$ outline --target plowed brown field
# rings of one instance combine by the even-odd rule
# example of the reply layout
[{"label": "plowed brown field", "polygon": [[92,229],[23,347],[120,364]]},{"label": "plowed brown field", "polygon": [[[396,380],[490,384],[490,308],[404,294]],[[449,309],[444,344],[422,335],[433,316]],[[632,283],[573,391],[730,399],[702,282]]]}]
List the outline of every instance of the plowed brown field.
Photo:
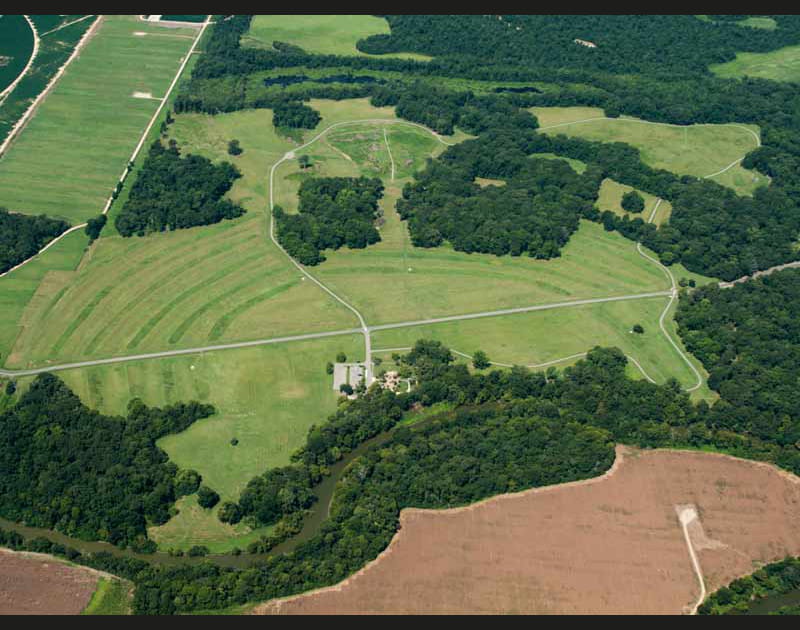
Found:
[{"label": "plowed brown field", "polygon": [[760,564],[800,553],[800,479],[767,465],[716,454],[665,450],[645,452],[618,446],[616,463],[607,474],[596,479],[495,497],[468,507],[442,511],[410,509],[401,512],[401,529],[386,550],[366,568],[337,586],[257,606],[256,612],[265,614],[398,613],[559,613],[678,614],[690,611],[699,597],[700,589],[676,510],[693,505],[700,517],[688,529],[709,593]]},{"label": "plowed brown field", "polygon": [[23,614],[79,614],[86,606],[95,590],[99,575],[93,571],[67,565],[48,557],[37,554],[20,554],[0,548],[0,614],[6,615]]}]

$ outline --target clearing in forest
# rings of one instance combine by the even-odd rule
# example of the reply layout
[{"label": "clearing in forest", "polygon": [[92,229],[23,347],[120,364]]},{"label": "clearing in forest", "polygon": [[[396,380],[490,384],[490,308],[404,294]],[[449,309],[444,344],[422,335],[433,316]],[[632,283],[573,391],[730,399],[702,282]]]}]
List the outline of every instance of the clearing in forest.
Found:
[{"label": "clearing in forest", "polygon": [[653,123],[630,117],[606,118],[602,109],[583,107],[535,108],[530,109],[537,117],[542,132],[553,135],[561,134],[601,142],[622,142],[639,149],[642,161],[649,166],[667,170],[679,175],[692,175],[696,177],[707,177],[715,174],[713,181],[733,189],[740,195],[751,194],[758,186],[768,184],[768,178],[757,172],[743,168],[736,162],[759,145],[759,129],[756,125],[718,124],[681,126]]},{"label": "clearing in forest", "polygon": [[[236,500],[247,482],[267,469],[288,464],[290,455],[305,443],[309,426],[322,422],[335,409],[338,396],[331,388],[331,376],[326,373],[325,365],[341,351],[353,360],[363,360],[363,339],[356,334],[340,337],[282,344],[65,371],[58,374],[86,405],[107,414],[123,414],[130,399],[139,396],[147,405],[160,406],[191,400],[213,404],[217,411],[215,415],[195,423],[182,433],[165,437],[158,444],[180,468],[197,470],[203,477],[203,482],[218,492],[223,500]],[[250,533],[244,525],[233,527],[222,523],[215,517],[219,506],[211,510],[200,509],[194,495],[178,502],[179,514],[163,526],[150,529],[149,536],[163,547],[187,548],[201,543],[216,551],[225,551],[237,545],[242,548],[265,532]]]},{"label": "clearing in forest", "polygon": [[741,52],[736,54],[736,59],[727,63],[711,65],[709,69],[718,76],[725,78],[734,78],[751,77],[781,81],[800,81],[800,46],[788,46],[774,51],[763,53],[751,53]]},{"label": "clearing in forest", "polygon": [[800,515],[800,479],[771,466],[717,454],[670,450],[641,451],[618,447],[616,463],[609,473],[598,478],[495,497],[470,506],[448,510],[405,509],[400,516],[401,529],[378,559],[339,585],[260,606],[257,613],[378,614],[679,614],[689,612],[697,601],[700,589],[675,507],[691,504],[697,508],[700,522],[689,526],[690,539],[697,555],[708,593],[751,571],[754,563],[767,563],[800,553],[800,534],[795,525]]},{"label": "clearing in forest", "polygon": [[[288,43],[299,47],[312,54],[365,55],[356,48],[356,42],[371,35],[391,33],[386,19],[370,15],[258,15],[253,17],[250,30],[242,38],[242,45],[248,46],[272,48],[273,42]],[[388,56],[423,60],[430,58],[423,55],[411,53],[386,55]]]}]

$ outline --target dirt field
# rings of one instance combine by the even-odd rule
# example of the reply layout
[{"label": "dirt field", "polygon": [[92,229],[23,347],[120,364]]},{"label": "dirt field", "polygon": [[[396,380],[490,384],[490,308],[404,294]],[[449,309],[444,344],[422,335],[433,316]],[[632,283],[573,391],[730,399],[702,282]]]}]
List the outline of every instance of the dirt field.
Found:
[{"label": "dirt field", "polygon": [[498,497],[464,508],[442,511],[406,509],[401,515],[401,529],[385,552],[359,573],[335,587],[259,606],[255,611],[262,614],[399,613],[469,613],[680,614],[692,610],[701,592],[677,513],[688,505],[696,508],[699,518],[687,527],[709,593],[741,575],[752,572],[755,564],[800,554],[800,480],[773,467],[715,454],[668,451],[636,451],[618,446],[615,466],[604,477]]},{"label": "dirt field", "polygon": [[60,563],[49,557],[36,554],[16,553],[0,548],[0,615],[31,614],[79,614],[87,605],[95,589],[99,576],[94,572]]}]

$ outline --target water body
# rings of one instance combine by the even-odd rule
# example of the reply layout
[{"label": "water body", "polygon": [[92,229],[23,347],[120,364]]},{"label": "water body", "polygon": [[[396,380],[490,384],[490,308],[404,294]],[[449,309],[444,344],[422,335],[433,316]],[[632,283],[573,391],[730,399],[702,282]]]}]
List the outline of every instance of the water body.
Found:
[{"label": "water body", "polygon": [[747,615],[765,615],[776,611],[785,606],[796,606],[800,605],[800,589],[798,589],[784,594],[763,598],[754,603],[749,609]]},{"label": "water body", "polygon": [[313,79],[305,75],[284,75],[267,78],[263,80],[266,87],[277,85],[281,87],[307,82],[323,84],[337,83],[352,84],[363,84],[386,83],[385,79],[381,79],[367,75],[361,75],[339,74]]},{"label": "water body", "polygon": [[26,66],[33,52],[34,44],[34,34],[26,19],[21,15],[1,15],[0,20],[0,93],[4,90],[13,82]]},{"label": "water body", "polygon": [[542,91],[536,87],[530,86],[515,87],[511,86],[501,86],[493,88],[493,92],[498,93],[541,93]]}]

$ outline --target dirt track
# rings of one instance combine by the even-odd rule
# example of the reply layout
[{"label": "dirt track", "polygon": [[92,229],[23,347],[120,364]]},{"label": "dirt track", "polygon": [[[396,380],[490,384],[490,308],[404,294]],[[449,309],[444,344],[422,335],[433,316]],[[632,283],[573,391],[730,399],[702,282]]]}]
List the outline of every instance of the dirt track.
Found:
[{"label": "dirt track", "polygon": [[79,614],[86,606],[95,590],[99,575],[97,572],[70,566],[38,554],[16,553],[0,548],[0,615],[29,614]]},{"label": "dirt track", "polygon": [[617,454],[626,453],[611,474],[599,479],[497,497],[469,507],[444,511],[409,509],[401,513],[401,529],[385,552],[369,566],[340,585],[290,599],[265,603],[255,610],[262,614],[402,613],[563,613],[678,614],[690,611],[701,592],[675,508],[695,505],[700,518],[688,528],[709,592],[754,569],[754,562],[768,562],[800,553],[800,480],[769,466],[714,454],[668,451],[632,451],[620,447]]}]

